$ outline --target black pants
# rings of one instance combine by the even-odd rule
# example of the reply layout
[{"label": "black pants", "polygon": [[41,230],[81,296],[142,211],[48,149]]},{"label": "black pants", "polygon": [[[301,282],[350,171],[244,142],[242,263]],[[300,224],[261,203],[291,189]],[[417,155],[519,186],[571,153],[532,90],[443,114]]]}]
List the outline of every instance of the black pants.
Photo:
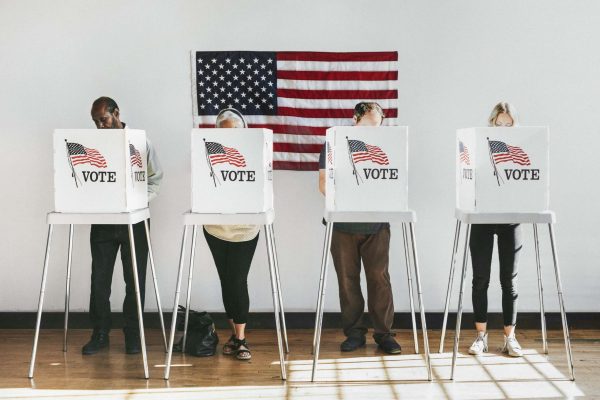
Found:
[{"label": "black pants", "polygon": [[228,319],[233,319],[235,324],[243,324],[247,323],[249,308],[249,300],[247,280],[253,256],[255,252],[258,241],[259,234],[252,240],[240,242],[231,242],[219,239],[213,236],[204,230],[205,237],[214,259],[220,279],[224,306]]},{"label": "black pants", "polygon": [[[128,229],[128,225],[91,225],[90,243],[92,256],[92,267],[90,305],[90,318],[95,331],[104,331],[108,332],[111,328],[111,313],[110,298],[113,272],[117,254],[120,248],[124,279],[126,286],[126,292],[123,304],[124,324],[124,332],[139,332],[134,280]],[[133,225],[135,247],[139,281],[140,294],[143,311],[145,296],[145,286],[148,251],[144,222]]]},{"label": "black pants", "polygon": [[500,269],[500,280],[502,291],[502,305],[504,326],[516,325],[517,305],[517,274],[519,254],[522,248],[522,232],[519,224],[475,224],[471,226],[470,250],[473,268],[472,298],[475,322],[487,323],[487,314],[488,306],[487,293],[490,281],[492,256],[494,243],[494,235],[498,236],[498,249]]}]

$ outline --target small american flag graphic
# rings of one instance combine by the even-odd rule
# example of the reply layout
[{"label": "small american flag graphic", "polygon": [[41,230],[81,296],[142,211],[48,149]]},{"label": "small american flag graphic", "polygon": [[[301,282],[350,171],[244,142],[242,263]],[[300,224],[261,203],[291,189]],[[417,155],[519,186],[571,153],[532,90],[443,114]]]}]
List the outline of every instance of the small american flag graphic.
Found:
[{"label": "small american flag graphic", "polygon": [[86,147],[78,143],[72,142],[67,142],[67,147],[69,156],[73,167],[80,164],[89,164],[96,167],[101,168],[106,168],[107,166],[106,160],[98,150]]},{"label": "small american flag graphic", "polygon": [[206,147],[208,156],[212,165],[223,163],[228,163],[237,167],[245,167],[246,165],[245,159],[241,153],[237,149],[229,147],[223,146],[222,144],[215,142],[206,142]]},{"label": "small american flag graphic", "polygon": [[357,140],[348,140],[349,148],[352,158],[353,162],[356,163],[366,161],[371,161],[378,164],[383,165],[388,165],[389,161],[387,155],[377,146],[366,144],[365,142]]},{"label": "small american flag graphic", "polygon": [[511,146],[501,141],[495,141],[493,140],[489,142],[490,149],[495,163],[510,162],[521,165],[531,165],[530,159],[526,152],[523,151],[522,148],[515,146]]},{"label": "small american flag graphic", "polygon": [[327,154],[327,160],[329,164],[332,164],[333,162],[333,154],[331,146],[329,142],[326,142]]},{"label": "small american flag graphic", "polygon": [[460,162],[466,164],[466,165],[470,165],[470,161],[468,149],[461,140],[460,142],[459,140],[459,154]]},{"label": "small american flag graphic", "polygon": [[138,166],[139,168],[143,168],[141,155],[139,151],[136,149],[134,145],[130,143],[129,145],[131,166]]}]

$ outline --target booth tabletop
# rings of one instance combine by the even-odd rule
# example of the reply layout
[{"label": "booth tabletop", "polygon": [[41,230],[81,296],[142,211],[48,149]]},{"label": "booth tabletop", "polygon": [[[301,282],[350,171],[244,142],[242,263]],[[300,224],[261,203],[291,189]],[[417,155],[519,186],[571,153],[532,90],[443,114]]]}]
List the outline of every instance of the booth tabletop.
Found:
[{"label": "booth tabletop", "polygon": [[275,218],[274,210],[272,209],[259,213],[234,213],[230,214],[216,213],[194,213],[190,211],[184,213],[184,225],[255,225],[268,225],[272,224]]},{"label": "booth tabletop", "polygon": [[145,208],[134,211],[119,213],[67,213],[51,212],[47,214],[47,224],[72,224],[76,225],[93,224],[124,225],[135,224],[150,218],[149,208]]},{"label": "booth tabletop", "polygon": [[521,223],[544,224],[555,223],[556,221],[555,212],[550,211],[527,213],[482,213],[470,212],[458,209],[455,209],[455,218],[466,224],[512,224]]},{"label": "booth tabletop", "polygon": [[349,222],[366,223],[387,222],[392,223],[396,222],[403,223],[412,223],[416,222],[416,213],[410,209],[406,211],[374,212],[361,212],[339,211],[325,211],[324,218],[327,222]]}]

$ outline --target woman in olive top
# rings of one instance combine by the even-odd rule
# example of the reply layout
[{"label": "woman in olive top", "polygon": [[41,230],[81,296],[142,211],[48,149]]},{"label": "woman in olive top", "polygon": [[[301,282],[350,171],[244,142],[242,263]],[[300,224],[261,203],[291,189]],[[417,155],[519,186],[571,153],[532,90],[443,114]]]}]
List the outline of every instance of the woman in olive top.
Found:
[{"label": "woman in olive top", "polygon": [[[487,320],[487,292],[490,281],[491,265],[495,234],[497,236],[500,267],[500,280],[502,291],[502,303],[504,331],[504,345],[501,351],[513,357],[521,357],[523,353],[521,347],[515,337],[515,330],[517,311],[517,300],[518,296],[516,284],[519,254],[522,248],[522,232],[519,224],[473,224],[471,230],[470,249],[473,268],[472,297],[477,337],[469,349],[469,354],[478,355],[488,351]],[[489,118],[489,125],[495,127],[509,127],[516,126],[518,122],[515,108],[509,103],[501,102],[495,106]]]},{"label": "woman in olive top", "polygon": [[[238,360],[251,360],[251,353],[245,335],[245,330],[249,308],[249,300],[247,278],[254,253],[257,245],[260,227],[256,225],[204,225],[204,234],[217,268],[221,284],[223,302],[231,329],[232,335],[223,347],[223,355],[235,355]],[[217,116],[216,123],[216,128],[246,128],[247,124],[241,113],[233,108],[223,109]]]}]

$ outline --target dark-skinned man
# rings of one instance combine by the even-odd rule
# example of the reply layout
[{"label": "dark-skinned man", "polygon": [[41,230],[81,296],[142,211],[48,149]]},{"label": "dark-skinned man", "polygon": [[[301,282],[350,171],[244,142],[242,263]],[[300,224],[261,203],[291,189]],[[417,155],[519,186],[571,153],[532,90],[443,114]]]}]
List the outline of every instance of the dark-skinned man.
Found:
[{"label": "dark-skinned man", "polygon": [[[127,225],[92,225],[90,237],[92,260],[91,290],[90,297],[90,317],[93,327],[93,331],[90,341],[82,347],[82,354],[89,355],[96,353],[109,345],[109,334],[111,327],[111,313],[110,298],[113,272],[117,254],[120,249],[123,268],[123,275],[126,285],[126,293],[123,305],[125,348],[126,354],[133,354],[140,353],[141,349],[131,253]],[[93,102],[91,113],[92,119],[98,129],[122,129],[127,125],[120,120],[120,111],[116,102],[108,97],[100,97]],[[137,261],[142,311],[144,307],[146,270],[148,251],[144,223],[143,221],[134,225],[134,238]],[[147,170],[148,200],[150,201],[157,196],[163,176],[163,172],[151,143],[147,140],[146,148],[147,152]]]}]

